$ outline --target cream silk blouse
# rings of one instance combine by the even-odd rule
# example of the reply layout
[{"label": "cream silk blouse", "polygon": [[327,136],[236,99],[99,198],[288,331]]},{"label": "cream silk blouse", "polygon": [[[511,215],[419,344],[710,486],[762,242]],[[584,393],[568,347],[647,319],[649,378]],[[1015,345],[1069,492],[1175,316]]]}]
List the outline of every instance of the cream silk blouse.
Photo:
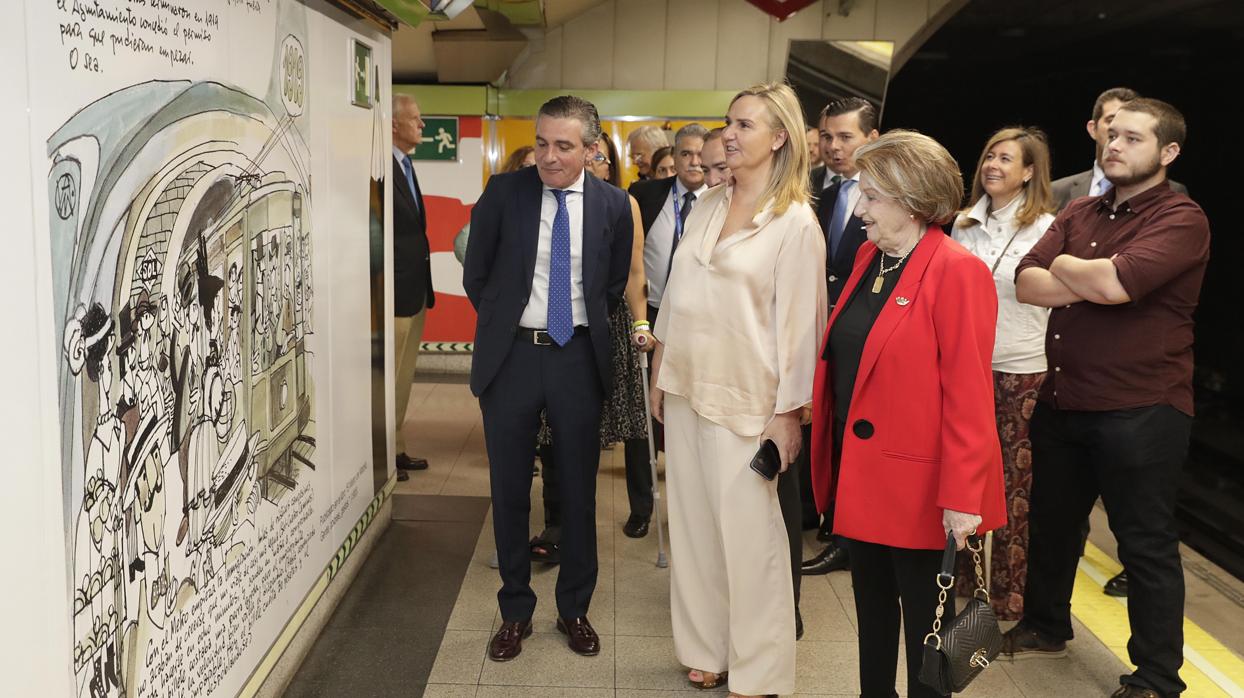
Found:
[{"label": "cream silk blouse", "polygon": [[697,414],[741,436],[759,436],[774,416],[804,407],[811,402],[814,372],[820,341],[827,321],[826,256],[825,238],[811,208],[806,203],[794,204],[779,216],[767,207],[739,232],[719,243],[733,189],[724,184],[705,193],[688,218],[684,235],[678,246],[654,334],[665,345],[657,385],[666,392],[686,398]]}]

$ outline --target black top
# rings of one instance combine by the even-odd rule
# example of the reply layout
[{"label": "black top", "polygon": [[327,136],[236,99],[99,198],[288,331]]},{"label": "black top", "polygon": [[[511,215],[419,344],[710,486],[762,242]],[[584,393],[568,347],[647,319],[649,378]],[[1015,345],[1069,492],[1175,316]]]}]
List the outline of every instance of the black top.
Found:
[{"label": "black top", "polygon": [[877,253],[836,319],[830,332],[825,359],[829,360],[834,397],[834,411],[836,421],[845,421],[847,416],[864,346],[872,327],[885,304],[890,298],[907,263],[907,259],[903,260],[895,270],[886,273],[882,287],[878,293],[871,293],[883,259],[887,270],[899,262],[899,258]]}]

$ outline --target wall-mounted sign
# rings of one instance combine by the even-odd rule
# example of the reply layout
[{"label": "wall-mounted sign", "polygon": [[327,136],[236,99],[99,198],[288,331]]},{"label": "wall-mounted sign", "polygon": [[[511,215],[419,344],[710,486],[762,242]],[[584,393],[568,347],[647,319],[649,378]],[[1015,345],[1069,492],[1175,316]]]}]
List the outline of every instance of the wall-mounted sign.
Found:
[{"label": "wall-mounted sign", "polygon": [[425,117],[422,141],[411,155],[414,160],[429,160],[452,161],[458,159],[459,125],[458,117]]},{"label": "wall-mounted sign", "polygon": [[373,104],[375,95],[372,86],[372,47],[355,39],[351,39],[351,71],[350,86],[351,100],[354,105],[366,108],[371,108]]}]

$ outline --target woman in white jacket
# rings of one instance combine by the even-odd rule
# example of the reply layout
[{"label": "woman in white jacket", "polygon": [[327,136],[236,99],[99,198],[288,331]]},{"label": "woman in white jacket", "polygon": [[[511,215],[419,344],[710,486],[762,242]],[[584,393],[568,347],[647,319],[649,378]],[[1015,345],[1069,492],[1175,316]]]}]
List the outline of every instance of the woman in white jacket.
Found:
[{"label": "woman in white jacket", "polygon": [[[991,267],[998,298],[998,317],[993,358],[996,418],[1002,450],[1008,518],[1007,525],[993,533],[990,592],[993,608],[1000,619],[1021,619],[1026,578],[1028,530],[1028,499],[1032,480],[1029,423],[1038,390],[1046,375],[1045,338],[1049,309],[1018,303],[1014,284],[1016,266],[1054,221],[1048,149],[1045,134],[1036,128],[1009,127],[992,134],[982,153],[972,181],[971,207],[961,212],[952,228],[952,237]],[[975,577],[963,573],[957,577],[967,583]],[[971,596],[969,583],[959,592]]]}]

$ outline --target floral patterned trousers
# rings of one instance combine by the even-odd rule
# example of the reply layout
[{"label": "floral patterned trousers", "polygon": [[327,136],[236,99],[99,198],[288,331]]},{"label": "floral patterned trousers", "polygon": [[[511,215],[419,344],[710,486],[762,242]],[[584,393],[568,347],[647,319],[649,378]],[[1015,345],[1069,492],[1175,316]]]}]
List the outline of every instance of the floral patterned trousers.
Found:
[{"label": "floral patterned trousers", "polygon": [[[1023,617],[1023,603],[1027,572],[1029,499],[1032,481],[1032,449],[1029,434],[1029,425],[1037,400],[1037,393],[1047,374],[1013,374],[994,371],[996,421],[1001,447],[1008,520],[1005,526],[994,531],[992,539],[990,593],[992,607],[999,620],[1017,620]],[[971,596],[976,584],[970,556],[962,554],[958,562],[957,591],[961,596]]]}]

